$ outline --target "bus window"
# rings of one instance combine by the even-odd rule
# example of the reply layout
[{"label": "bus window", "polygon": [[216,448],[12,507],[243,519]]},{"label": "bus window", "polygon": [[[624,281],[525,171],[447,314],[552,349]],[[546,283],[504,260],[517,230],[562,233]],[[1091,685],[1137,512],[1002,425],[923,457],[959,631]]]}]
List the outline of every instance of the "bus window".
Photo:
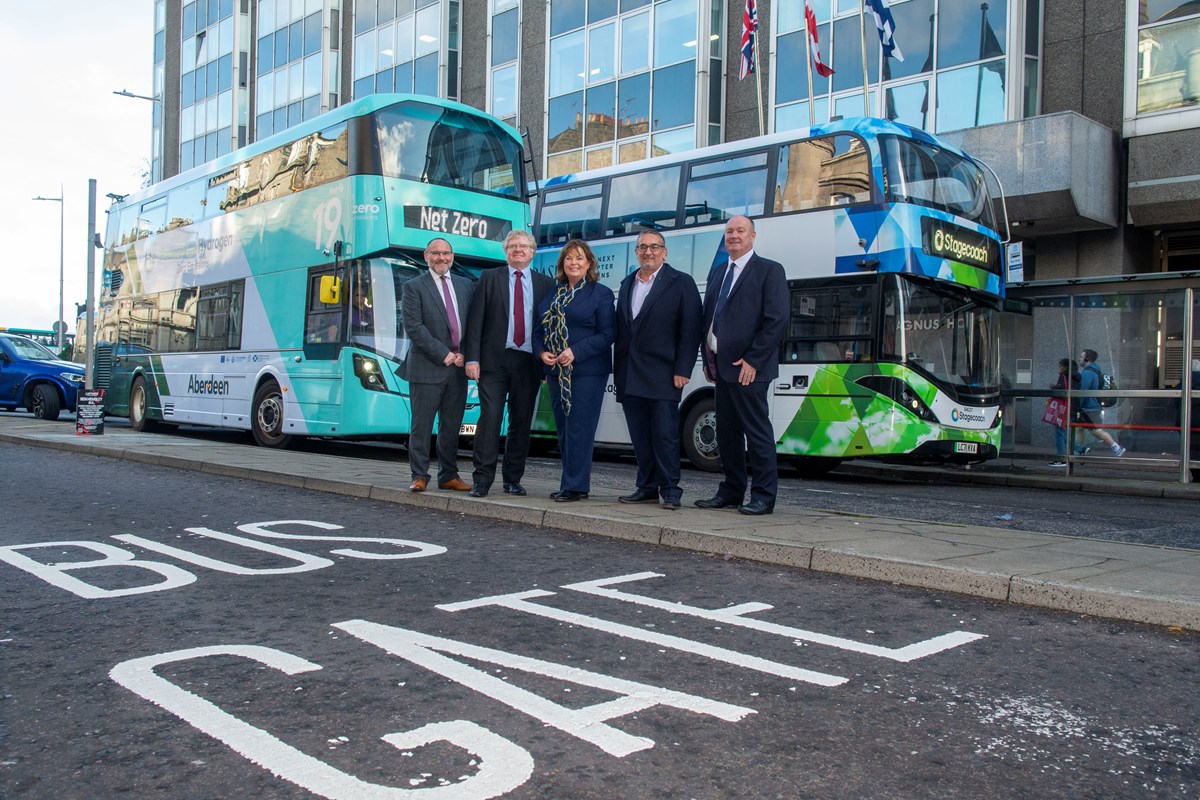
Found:
[{"label": "bus window", "polygon": [[693,165],[686,191],[683,225],[724,222],[735,215],[762,216],[765,206],[767,153],[761,152],[749,155]]},{"label": "bus window", "polygon": [[995,225],[983,171],[972,162],[961,156],[933,145],[893,136],[882,137],[885,172],[888,177],[888,201],[907,202],[942,210],[977,222],[992,229]]},{"label": "bus window", "polygon": [[223,350],[228,348],[231,293],[229,284],[225,284],[218,286],[201,288],[197,309],[196,332],[196,350],[202,351]]},{"label": "bus window", "polygon": [[322,276],[334,274],[330,268],[310,273],[307,311],[305,321],[304,342],[309,343],[318,343],[337,342],[340,336],[341,320],[341,305],[323,304],[320,299],[320,280]]},{"label": "bus window", "polygon": [[794,281],[790,282],[791,296],[789,330],[783,346],[782,356],[785,363],[805,363],[869,362],[874,360],[874,322],[876,315],[877,291],[873,277],[870,282],[843,283]]},{"label": "bus window", "polygon": [[602,183],[546,191],[538,228],[539,244],[559,244],[574,239],[592,239],[600,237],[603,233],[600,224]]},{"label": "bus window", "polygon": [[137,238],[142,238],[166,230],[167,206],[165,197],[161,197],[143,204],[138,219],[138,225]]},{"label": "bus window", "polygon": [[613,178],[610,190],[606,234],[615,235],[637,233],[646,228],[661,230],[675,227],[679,194],[681,167],[677,165],[646,171],[633,173]]},{"label": "bus window", "polygon": [[168,196],[167,215],[169,228],[175,228],[185,226],[204,218],[204,205],[205,181],[198,180],[172,190]]},{"label": "bus window", "polygon": [[801,211],[824,207],[865,202],[870,200],[870,161],[866,149],[856,137],[844,133],[781,146],[778,151],[776,184],[774,188],[773,209],[775,213]]}]

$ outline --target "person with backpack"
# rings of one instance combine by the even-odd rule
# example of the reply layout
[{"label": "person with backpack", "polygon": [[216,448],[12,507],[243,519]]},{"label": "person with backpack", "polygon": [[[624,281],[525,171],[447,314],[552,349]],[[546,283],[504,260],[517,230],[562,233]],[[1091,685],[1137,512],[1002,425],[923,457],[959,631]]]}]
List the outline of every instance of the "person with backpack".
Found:
[{"label": "person with backpack", "polygon": [[[1102,405],[1098,397],[1080,397],[1078,424],[1082,426],[1096,438],[1105,443],[1116,458],[1121,456],[1127,451],[1109,434],[1097,426]],[[1080,391],[1096,391],[1111,388],[1111,380],[1106,382],[1104,372],[1095,364],[1098,357],[1097,351],[1090,349],[1084,349],[1079,356],[1080,374]],[[1092,448],[1080,445],[1076,445],[1075,452],[1077,456],[1087,456]]]}]

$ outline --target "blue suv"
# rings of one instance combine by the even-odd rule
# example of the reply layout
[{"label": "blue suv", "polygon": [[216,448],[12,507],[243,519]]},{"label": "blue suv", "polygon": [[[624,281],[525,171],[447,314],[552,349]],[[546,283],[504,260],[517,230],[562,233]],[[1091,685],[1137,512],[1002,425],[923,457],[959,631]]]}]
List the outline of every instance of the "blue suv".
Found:
[{"label": "blue suv", "polygon": [[0,333],[0,410],[28,409],[37,419],[56,420],[62,410],[75,411],[77,392],[85,383],[85,369],[83,365],[60,360],[57,355],[41,345],[23,336]]}]

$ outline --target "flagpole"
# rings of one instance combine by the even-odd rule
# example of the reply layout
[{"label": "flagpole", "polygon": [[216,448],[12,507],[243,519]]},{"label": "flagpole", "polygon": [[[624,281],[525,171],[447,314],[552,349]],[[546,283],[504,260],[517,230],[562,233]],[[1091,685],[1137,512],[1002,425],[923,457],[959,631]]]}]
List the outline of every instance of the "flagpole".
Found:
[{"label": "flagpole", "polygon": [[756,103],[758,114],[758,130],[760,136],[765,133],[760,64],[760,37],[758,34],[758,26],[756,22],[755,26],[754,47],[754,69],[756,80]]},{"label": "flagpole", "polygon": [[[981,4],[981,32],[979,52],[981,60],[983,57],[986,38],[986,28],[987,24],[986,15],[989,6],[986,1]],[[982,65],[977,67],[977,88],[975,100],[975,112],[974,125],[979,126],[979,108],[981,97],[982,73],[984,69]]]},{"label": "flagpole", "polygon": [[805,22],[805,33],[804,37],[806,54],[807,78],[809,104],[809,119],[810,127],[815,126],[815,103],[813,79],[813,63],[811,49],[810,34],[808,28],[808,20],[806,13]]},{"label": "flagpole", "polygon": [[869,109],[869,88],[868,71],[866,61],[865,15],[864,8],[865,0],[860,0],[859,5],[860,31],[860,36],[862,51],[863,93],[864,116],[870,116]]}]

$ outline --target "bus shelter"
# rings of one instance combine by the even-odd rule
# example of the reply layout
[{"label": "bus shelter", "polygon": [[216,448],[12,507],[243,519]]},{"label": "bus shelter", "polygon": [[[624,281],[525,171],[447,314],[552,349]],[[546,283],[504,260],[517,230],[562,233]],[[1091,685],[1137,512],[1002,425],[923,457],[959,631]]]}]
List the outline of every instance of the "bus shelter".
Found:
[{"label": "bus shelter", "polygon": [[[1006,312],[1001,319],[1001,360],[1005,409],[1001,458],[1057,461],[1054,425],[1043,421],[1048,400],[1055,395],[1076,401],[1095,396],[1103,406],[1090,414],[1094,424],[1074,422],[1068,426],[1065,460],[1068,474],[1081,464],[1117,458],[1095,431],[1105,431],[1126,450],[1121,458],[1184,483],[1200,479],[1200,308],[1200,273],[1167,273],[1015,283],[1009,286]],[[1061,358],[1077,363],[1083,350],[1095,350],[1100,371],[1114,378],[1110,389],[1053,391]],[[1086,455],[1076,455],[1079,445],[1092,448]]]}]

